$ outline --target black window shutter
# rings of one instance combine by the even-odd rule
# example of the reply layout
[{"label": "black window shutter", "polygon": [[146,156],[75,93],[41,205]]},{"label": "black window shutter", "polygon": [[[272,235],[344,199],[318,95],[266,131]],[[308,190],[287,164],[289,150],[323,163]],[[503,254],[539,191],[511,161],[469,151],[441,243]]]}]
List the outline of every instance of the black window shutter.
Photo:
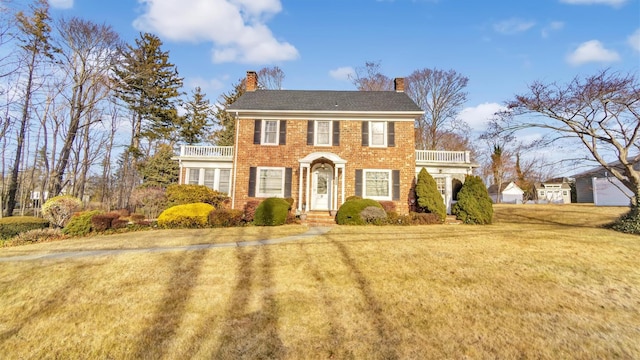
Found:
[{"label": "black window shutter", "polygon": [[362,146],[368,146],[369,144],[368,139],[369,141],[369,124],[367,121],[363,121],[362,124]]},{"label": "black window shutter", "polygon": [[286,168],[285,171],[285,179],[284,196],[285,198],[289,198],[291,197],[292,187],[292,168]]},{"label": "black window shutter", "polygon": [[387,123],[388,127],[387,131],[388,133],[387,146],[392,147],[396,146],[395,145],[395,123],[393,122],[389,122]]},{"label": "black window shutter", "polygon": [[253,143],[256,144],[260,144],[261,142],[261,120],[255,120],[254,135]]},{"label": "black window shutter", "polygon": [[310,120],[307,123],[307,145],[314,145],[314,121]]},{"label": "black window shutter", "polygon": [[338,121],[333,121],[333,138],[332,145],[335,146],[339,146],[340,140],[340,122]]},{"label": "black window shutter", "polygon": [[392,173],[392,200],[396,201],[400,200],[400,171],[398,170],[393,170]]},{"label": "black window shutter", "polygon": [[279,139],[279,144],[281,145],[285,145],[286,143],[286,120],[280,120]]},{"label": "black window shutter", "polygon": [[355,172],[355,195],[358,196],[362,197],[363,191],[363,170],[361,169],[356,169]]},{"label": "black window shutter", "polygon": [[249,179],[248,196],[251,197],[255,197],[256,183],[257,168],[255,167],[250,167]]}]

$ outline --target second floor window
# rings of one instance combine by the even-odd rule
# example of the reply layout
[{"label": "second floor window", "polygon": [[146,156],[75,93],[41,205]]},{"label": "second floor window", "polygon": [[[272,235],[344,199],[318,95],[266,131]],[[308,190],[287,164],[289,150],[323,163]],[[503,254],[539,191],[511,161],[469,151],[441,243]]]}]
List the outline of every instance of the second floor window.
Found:
[{"label": "second floor window", "polygon": [[279,121],[275,120],[264,120],[263,123],[263,135],[262,144],[271,145],[278,145],[278,127]]},{"label": "second floor window", "polygon": [[371,121],[370,124],[370,146],[377,146],[382,147],[386,146],[386,122],[381,122]]},{"label": "second floor window", "polygon": [[316,146],[331,146],[331,121],[316,121]]}]

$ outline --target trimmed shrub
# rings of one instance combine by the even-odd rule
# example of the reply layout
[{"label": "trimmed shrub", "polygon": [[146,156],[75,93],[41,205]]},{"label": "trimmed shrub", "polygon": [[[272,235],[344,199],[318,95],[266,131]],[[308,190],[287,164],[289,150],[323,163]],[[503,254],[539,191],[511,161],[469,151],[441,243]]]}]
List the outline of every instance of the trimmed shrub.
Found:
[{"label": "trimmed shrub", "polygon": [[458,202],[453,205],[452,212],[461,221],[466,224],[491,224],[493,215],[493,210],[492,201],[482,180],[477,176],[467,176],[463,185],[458,195]]},{"label": "trimmed shrub", "polygon": [[215,208],[221,208],[223,204],[228,197],[226,194],[216,191],[204,185],[180,184],[175,184],[167,187],[166,192],[167,199],[170,206],[195,203],[206,203],[211,205]]},{"label": "trimmed shrub", "polygon": [[396,212],[396,206],[395,202],[391,201],[379,201],[379,202],[386,213]]},{"label": "trimmed shrub", "polygon": [[59,240],[65,239],[66,237],[59,228],[54,229],[52,228],[44,228],[40,229],[33,229],[19,234],[6,243],[4,244],[7,246],[13,246],[24,245],[33,243],[54,241]]},{"label": "trimmed shrub", "polygon": [[225,208],[214,210],[209,213],[209,224],[214,227],[235,227],[243,225],[243,211],[236,209],[228,209]]},{"label": "trimmed shrub", "polygon": [[204,203],[195,203],[191,204],[176,205],[165,210],[158,216],[158,226],[165,228],[202,228],[207,227],[209,213],[215,209],[212,205]]},{"label": "trimmed shrub", "polygon": [[286,223],[290,207],[290,204],[285,199],[272,197],[274,198],[268,198],[261,202],[256,209],[253,223],[258,226],[273,226],[282,225]]},{"label": "trimmed shrub", "polygon": [[109,212],[111,213],[99,214],[94,215],[91,219],[92,229],[97,232],[102,232],[107,230],[113,228],[113,224],[114,220],[119,219],[120,215],[114,212]]},{"label": "trimmed shrub", "polygon": [[410,214],[411,218],[411,223],[415,225],[425,225],[442,224],[442,220],[440,218],[437,214],[429,213],[412,213]]},{"label": "trimmed shrub", "polygon": [[360,217],[365,223],[370,224],[381,225],[385,223],[387,216],[386,211],[382,207],[370,206],[365,207],[360,213]]},{"label": "trimmed shrub", "polygon": [[131,214],[129,217],[132,222],[137,222],[146,220],[146,217],[142,214]]},{"label": "trimmed shrub", "polygon": [[81,200],[69,195],[64,195],[60,196],[57,196],[50,199],[45,202],[42,207],[42,216],[53,225],[61,228],[65,227],[75,212],[82,208],[82,204]]},{"label": "trimmed shrub", "polygon": [[610,228],[616,231],[632,234],[640,234],[640,208],[637,206],[633,206],[630,211],[626,213],[617,219],[614,223],[610,225]]},{"label": "trimmed shrub", "polygon": [[243,214],[244,221],[248,223],[253,222],[255,215],[256,210],[260,203],[260,201],[256,200],[250,200],[245,203]]},{"label": "trimmed shrub", "polygon": [[362,225],[366,224],[365,220],[361,216],[361,212],[366,208],[370,206],[377,207],[382,209],[382,205],[378,202],[374,200],[368,199],[355,199],[344,202],[339,209],[336,215],[336,223],[342,225]]},{"label": "trimmed shrub", "polygon": [[[112,221],[111,226],[112,229],[118,229],[125,228],[128,226],[129,222],[128,220],[119,218],[117,218]],[[145,220],[143,220],[139,222],[135,222],[136,225],[146,225],[141,222]]]},{"label": "trimmed shrub", "polygon": [[138,187],[133,190],[130,200],[132,204],[141,210],[146,218],[152,219],[157,218],[161,211],[167,207],[167,197],[164,189],[160,188],[146,187]]},{"label": "trimmed shrub", "polygon": [[362,198],[361,196],[353,195],[348,197],[345,200],[345,202],[353,200],[361,200]]},{"label": "trimmed shrub", "polygon": [[84,236],[88,234],[92,231],[92,217],[98,214],[103,213],[99,210],[94,210],[92,211],[88,211],[75,214],[74,215],[67,224],[62,230],[62,233],[69,236]]},{"label": "trimmed shrub", "polygon": [[38,229],[43,229],[48,227],[49,223],[47,220],[40,218],[28,216],[17,216],[13,217],[4,218],[0,219],[0,239],[7,239],[12,238],[22,233],[27,232],[31,230]]},{"label": "trimmed shrub", "polygon": [[437,185],[433,177],[427,172],[425,168],[422,168],[418,175],[415,189],[418,206],[426,212],[435,214],[439,216],[441,222],[443,222],[446,217],[446,207],[439,190],[437,189]]}]

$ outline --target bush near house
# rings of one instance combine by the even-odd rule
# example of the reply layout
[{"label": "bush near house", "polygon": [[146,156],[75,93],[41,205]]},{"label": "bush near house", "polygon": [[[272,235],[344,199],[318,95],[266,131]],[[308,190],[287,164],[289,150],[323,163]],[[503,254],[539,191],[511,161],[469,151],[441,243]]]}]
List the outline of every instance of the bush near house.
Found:
[{"label": "bush near house", "polygon": [[387,212],[383,209],[381,204],[381,207],[372,206],[368,206],[360,212],[360,216],[365,223],[370,224],[378,225],[382,225],[386,224],[387,218]]},{"label": "bush near house", "polygon": [[208,226],[208,221],[209,213],[215,209],[211,204],[203,203],[193,203],[191,204],[176,205],[165,210],[158,216],[158,226],[165,228],[203,228]]},{"label": "bush near house", "polygon": [[465,224],[491,224],[493,216],[493,205],[486,188],[479,176],[467,176],[463,185],[458,195],[458,202],[452,207],[452,213]]},{"label": "bush near house", "polygon": [[217,209],[222,207],[223,203],[229,198],[226,194],[216,191],[204,185],[180,184],[175,184],[167,187],[166,192],[167,199],[170,206],[195,203],[206,203],[212,205]]},{"label": "bush near house", "polygon": [[253,221],[255,225],[262,226],[271,226],[282,225],[286,223],[289,211],[291,207],[290,203],[284,199],[280,198],[267,198],[259,204],[255,211],[255,215]]},{"label": "bush near house", "polygon": [[223,208],[214,210],[209,213],[209,224],[214,227],[233,227],[245,225],[244,224],[243,216],[244,214],[242,210],[234,209],[227,209]]},{"label": "bush near house", "polygon": [[77,212],[82,206],[81,200],[69,195],[60,195],[62,196],[57,196],[50,199],[45,202],[42,207],[42,216],[53,225],[61,228],[65,227],[75,212]]},{"label": "bush near house", "polygon": [[244,221],[248,223],[253,222],[255,215],[256,210],[260,203],[260,201],[256,200],[250,200],[246,202],[244,207],[243,214]]},{"label": "bush near house", "polygon": [[427,172],[425,168],[422,168],[418,175],[415,189],[418,206],[425,212],[436,214],[442,223],[446,217],[446,207],[442,199],[442,196],[437,188],[437,185],[433,177]]},{"label": "bush near house", "polygon": [[62,230],[62,233],[69,236],[84,236],[88,234],[92,231],[92,217],[103,212],[99,210],[94,210],[74,214],[67,224]]},{"label": "bush near house", "polygon": [[0,219],[0,240],[12,238],[22,233],[36,229],[43,229],[48,227],[49,223],[47,220],[36,217],[26,216],[17,216]]},{"label": "bush near house", "polygon": [[346,201],[341,205],[336,215],[336,220],[337,224],[342,225],[365,225],[366,221],[361,217],[361,212],[370,206],[376,207],[382,209],[382,205],[378,202],[374,200],[368,199],[360,199],[354,198],[354,199]]}]

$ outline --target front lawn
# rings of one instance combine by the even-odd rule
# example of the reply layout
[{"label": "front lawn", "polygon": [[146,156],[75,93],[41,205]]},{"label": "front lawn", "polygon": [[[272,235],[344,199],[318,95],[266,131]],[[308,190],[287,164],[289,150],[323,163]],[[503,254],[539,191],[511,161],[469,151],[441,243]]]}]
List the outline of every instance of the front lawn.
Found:
[{"label": "front lawn", "polygon": [[[411,226],[336,226],[326,235],[302,241],[259,247],[233,247],[194,251],[136,253],[54,260],[0,262],[0,352],[2,358],[63,358],[172,359],[191,358],[378,359],[401,358],[640,358],[640,238],[597,227],[616,218],[626,209],[573,205],[495,205],[495,224],[487,226],[447,225]],[[303,226],[139,232],[0,249],[0,257],[71,250],[148,247],[275,238],[305,231]]]}]

